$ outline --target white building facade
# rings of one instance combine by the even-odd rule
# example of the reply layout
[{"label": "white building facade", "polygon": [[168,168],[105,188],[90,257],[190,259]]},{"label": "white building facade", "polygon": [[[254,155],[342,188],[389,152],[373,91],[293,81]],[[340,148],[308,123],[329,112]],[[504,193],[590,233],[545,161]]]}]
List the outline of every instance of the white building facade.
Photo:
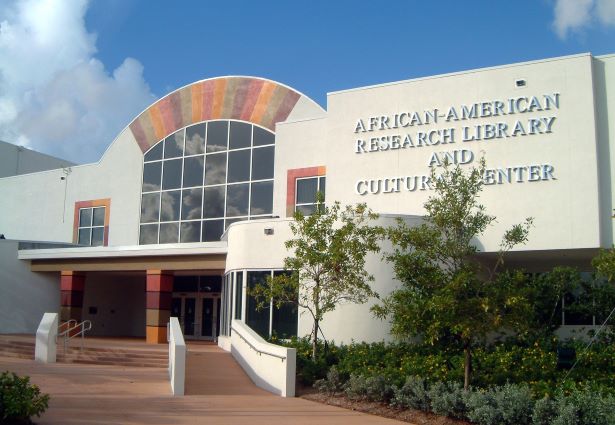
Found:
[{"label": "white building facade", "polygon": [[[4,269],[24,267],[37,285],[51,284],[63,318],[91,319],[96,334],[144,336],[151,342],[165,341],[168,317],[179,316],[187,338],[210,339],[230,334],[230,320],[242,320],[261,335],[308,335],[311,319],[289,306],[258,311],[245,289],[281,271],[287,253],[283,243],[292,236],[288,224],[297,208],[309,214],[317,189],[325,193],[325,202],[366,203],[388,223],[396,216],[422,216],[424,203],[432,193],[428,178],[430,168],[447,160],[470,168],[482,158],[488,163],[481,202],[498,220],[478,242],[485,255],[496,252],[504,230],[528,217],[535,219],[529,242],[510,253],[509,262],[533,272],[548,271],[553,265],[571,265],[590,271],[590,259],[601,249],[613,246],[613,203],[615,187],[615,55],[596,57],[585,54],[417,79],[329,93],[326,110],[296,90],[272,81],[249,77],[226,77],[200,81],[177,90],[153,104],[118,135],[98,163],[0,178],[0,198],[8,202],[0,214],[0,233],[10,240],[57,242],[77,245],[49,246],[23,244],[9,253]],[[388,340],[388,325],[371,316],[368,305],[342,305],[322,323],[325,338],[338,342]],[[17,288],[1,298],[6,316],[0,324],[0,332],[35,332],[27,320],[13,322],[7,317],[24,316],[40,318],[50,302],[27,303],[8,272],[0,289]],[[368,271],[375,276],[374,289],[383,296],[397,286],[390,265],[375,255],[368,258]]]}]

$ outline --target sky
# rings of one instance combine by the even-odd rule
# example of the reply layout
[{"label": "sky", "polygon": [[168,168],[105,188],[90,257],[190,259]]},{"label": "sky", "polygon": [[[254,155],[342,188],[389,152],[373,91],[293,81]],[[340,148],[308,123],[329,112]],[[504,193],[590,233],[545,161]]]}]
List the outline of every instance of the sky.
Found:
[{"label": "sky", "polygon": [[79,163],[97,162],[116,136],[147,106],[168,93],[197,80],[224,75],[245,75],[269,78],[295,88],[325,107],[327,92],[413,78],[587,52],[597,55],[615,53],[615,0],[449,0],[327,1],[251,0],[218,1],[202,0],[0,0],[0,139]]}]

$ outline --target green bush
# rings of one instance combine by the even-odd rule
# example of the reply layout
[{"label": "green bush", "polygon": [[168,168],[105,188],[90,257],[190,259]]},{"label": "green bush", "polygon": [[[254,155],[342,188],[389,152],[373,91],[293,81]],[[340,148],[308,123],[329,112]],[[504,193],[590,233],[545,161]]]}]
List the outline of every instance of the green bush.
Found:
[{"label": "green bush", "polygon": [[532,413],[534,404],[531,392],[527,386],[522,386],[510,384],[505,384],[504,386],[491,388],[487,390],[470,391],[465,394],[465,401],[468,419],[481,425],[517,425],[529,423]]},{"label": "green bush", "polygon": [[0,415],[1,423],[30,423],[30,419],[33,415],[38,417],[48,408],[49,395],[41,393],[37,385],[30,384],[28,376],[20,377],[14,373],[6,371],[0,375]]},{"label": "green bush", "polygon": [[327,373],[326,378],[317,380],[315,381],[314,386],[318,391],[329,394],[330,395],[339,393],[343,391],[345,387],[345,381],[340,374],[336,366],[332,366]]},{"label": "green bush", "polygon": [[388,403],[393,396],[393,387],[386,378],[380,375],[374,376],[351,375],[345,387],[346,395],[351,399],[384,402]]},{"label": "green bush", "polygon": [[394,394],[390,404],[396,407],[417,409],[415,410],[429,411],[431,406],[431,401],[429,397],[428,385],[427,381],[423,378],[413,376],[409,376],[401,388],[394,387]]},{"label": "green bush", "polygon": [[466,417],[467,411],[464,399],[464,390],[461,384],[457,382],[436,382],[429,387],[428,396],[431,401],[431,409],[435,414],[462,419]]}]

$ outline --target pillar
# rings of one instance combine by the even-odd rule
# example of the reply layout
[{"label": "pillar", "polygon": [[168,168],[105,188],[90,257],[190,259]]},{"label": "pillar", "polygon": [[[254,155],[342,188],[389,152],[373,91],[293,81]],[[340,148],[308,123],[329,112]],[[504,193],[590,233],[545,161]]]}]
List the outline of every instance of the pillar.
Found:
[{"label": "pillar", "polygon": [[61,290],[61,299],[60,322],[65,322],[74,319],[81,323],[82,317],[83,298],[85,282],[85,275],[82,273],[71,271],[62,271],[61,274],[60,286]]},{"label": "pillar", "polygon": [[167,343],[167,323],[169,322],[172,300],[173,280],[173,276],[172,272],[159,270],[147,270],[146,285],[146,342],[152,344]]}]

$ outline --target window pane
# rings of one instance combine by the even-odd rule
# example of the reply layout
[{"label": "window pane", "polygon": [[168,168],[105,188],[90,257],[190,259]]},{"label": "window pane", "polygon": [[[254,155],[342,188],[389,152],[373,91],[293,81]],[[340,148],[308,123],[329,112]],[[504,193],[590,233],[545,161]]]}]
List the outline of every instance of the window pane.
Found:
[{"label": "window pane", "polygon": [[78,236],[78,244],[81,245],[85,245],[89,246],[90,244],[90,238],[91,228],[85,228],[83,229],[79,229]]},{"label": "window pane", "polygon": [[155,162],[153,163],[148,163],[144,164],[143,173],[143,182],[142,191],[145,192],[160,190],[161,184],[161,176],[162,162]]},{"label": "window pane", "polygon": [[140,225],[140,233],[139,244],[143,245],[148,244],[158,244],[158,224],[152,225]]},{"label": "window pane", "polygon": [[184,168],[183,187],[202,186],[203,184],[204,160],[204,156],[200,156],[196,157],[184,158]]},{"label": "window pane", "polygon": [[184,141],[184,132],[185,131],[181,130],[167,137],[164,142],[164,158],[173,158],[178,157],[183,155]]},{"label": "window pane", "polygon": [[246,123],[240,122],[230,122],[229,149],[233,149],[244,148],[250,147],[251,143],[251,125]]},{"label": "window pane", "polygon": [[228,183],[235,182],[248,181],[250,177],[250,150],[240,150],[242,151],[229,152],[228,161]]},{"label": "window pane", "polygon": [[175,159],[177,160],[163,161],[163,177],[162,188],[166,190],[167,189],[175,189],[181,187],[182,159]]},{"label": "window pane", "polygon": [[252,180],[270,179],[273,178],[274,172],[274,146],[256,149],[253,150],[252,169]]},{"label": "window pane", "polygon": [[194,222],[185,222],[181,223],[180,232],[180,243],[193,242],[199,242],[201,235],[201,221],[196,221]]},{"label": "window pane", "polygon": [[103,246],[104,240],[104,228],[102,227],[92,228],[92,238],[91,245],[94,246]]},{"label": "window pane", "polygon": [[310,178],[308,179],[300,179],[296,180],[296,204],[308,203],[312,203],[316,202],[317,182],[317,178]]},{"label": "window pane", "polygon": [[205,141],[205,123],[194,125],[186,128],[186,135],[185,154],[186,156],[191,155],[200,154],[204,153]]},{"label": "window pane", "polygon": [[251,196],[251,202],[250,215],[271,214],[272,210],[273,186],[273,182],[271,181],[252,183],[251,188],[252,191]]},{"label": "window pane", "polygon": [[248,206],[249,184],[239,184],[227,186],[226,213],[226,217],[231,217],[248,215]]},{"label": "window pane", "polygon": [[225,230],[232,224],[236,222],[243,221],[247,220],[247,218],[237,218],[235,219],[226,219],[225,222]]},{"label": "window pane", "polygon": [[204,189],[203,216],[203,218],[215,218],[224,217],[224,186],[220,186],[216,187],[208,187]]},{"label": "window pane", "polygon": [[175,221],[179,220],[180,206],[180,191],[173,191],[169,192],[162,192],[160,221]]},{"label": "window pane", "polygon": [[227,154],[223,152],[222,154],[208,155],[206,156],[205,171],[205,185],[223,184],[226,183],[226,160]]},{"label": "window pane", "polygon": [[[296,305],[292,303],[286,303],[278,308],[274,306],[272,314],[272,333],[283,339],[289,338],[293,336],[297,336],[298,312]],[[274,276],[285,274],[289,274],[287,271],[274,271]]]},{"label": "window pane", "polygon": [[296,211],[300,212],[305,216],[312,215],[316,210],[316,204],[311,204],[309,205],[301,205],[296,207]]},{"label": "window pane", "polygon": [[178,243],[178,235],[179,227],[178,223],[160,223],[160,239],[159,244],[169,243]]},{"label": "window pane", "polygon": [[268,131],[254,125],[253,132],[254,130],[253,137],[253,146],[261,146],[263,145],[274,144],[274,134]]},{"label": "window pane", "polygon": [[105,207],[95,207],[97,208],[93,208],[93,218],[92,225],[95,226],[104,226],[105,222]]},{"label": "window pane", "polygon": [[319,187],[318,191],[322,193],[324,201],[326,198],[326,177],[320,177],[319,180]]},{"label": "window pane", "polygon": [[[270,307],[268,304],[258,311],[257,307],[257,300],[252,296],[247,296],[246,315],[246,324],[252,328],[256,332],[264,338],[269,338],[269,327]],[[266,278],[271,275],[269,271],[254,271],[252,272],[247,272],[247,277],[248,289],[251,290],[258,284],[262,284],[266,283]]]},{"label": "window pane", "polygon": [[79,214],[79,227],[87,227],[91,226],[92,214],[92,209],[90,208],[81,208]]},{"label": "window pane", "polygon": [[182,207],[181,216],[182,220],[197,219],[201,219],[202,195],[202,191],[201,187],[196,189],[190,189],[182,191]]},{"label": "window pane", "polygon": [[206,152],[215,152],[225,150],[227,149],[228,129],[228,122],[224,121],[215,121],[213,122],[209,122],[207,128],[207,133]]},{"label": "window pane", "polygon": [[149,161],[158,160],[162,159],[163,147],[163,143],[159,142],[147,152],[144,156],[144,160],[145,162]]},{"label": "window pane", "polygon": [[243,272],[236,272],[235,295],[235,313],[234,318],[240,320],[241,320],[242,303],[243,291]]},{"label": "window pane", "polygon": [[148,223],[155,222],[159,221],[160,193],[153,193],[151,194],[145,194],[142,196],[141,211],[141,223]]},{"label": "window pane", "polygon": [[214,241],[219,241],[224,231],[223,224],[224,220],[211,220],[209,221],[203,221],[202,238],[203,242]]}]

